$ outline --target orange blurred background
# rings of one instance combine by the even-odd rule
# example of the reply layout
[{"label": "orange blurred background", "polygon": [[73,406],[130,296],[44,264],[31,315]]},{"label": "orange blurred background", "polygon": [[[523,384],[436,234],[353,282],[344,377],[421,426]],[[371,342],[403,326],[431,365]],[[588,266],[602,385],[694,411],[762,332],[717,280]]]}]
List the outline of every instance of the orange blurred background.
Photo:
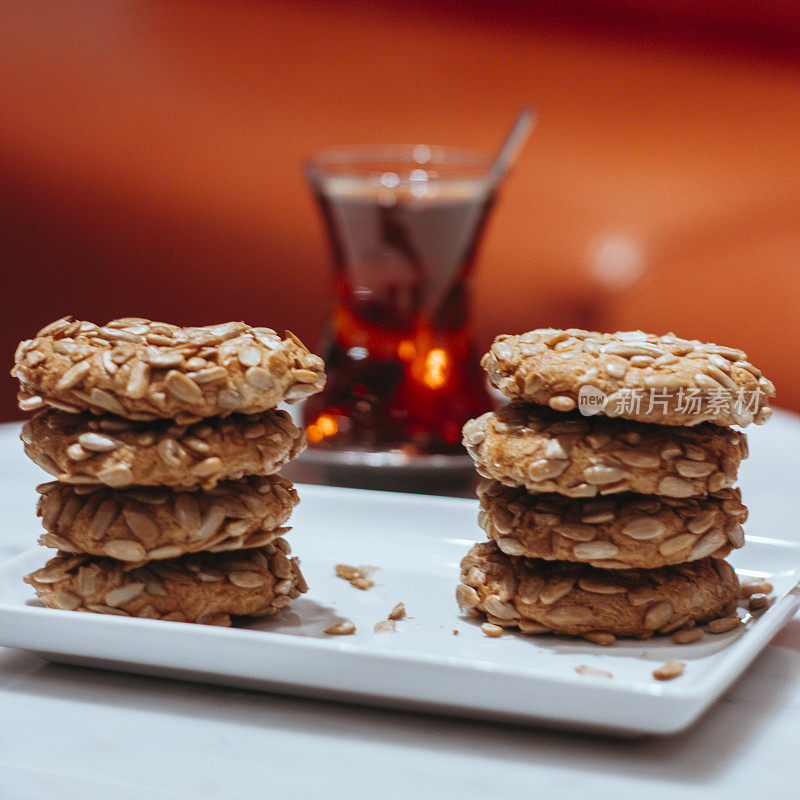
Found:
[{"label": "orange blurred background", "polygon": [[[130,314],[194,325],[234,319],[293,330],[310,344],[320,337],[330,299],[330,267],[322,226],[299,167],[304,158],[322,147],[383,142],[421,142],[494,150],[521,105],[536,106],[541,119],[490,219],[475,275],[475,329],[481,350],[495,334],[548,325],[615,329],[637,327],[740,346],[777,383],[779,404],[799,410],[800,362],[795,358],[800,330],[800,6],[792,0],[669,2],[665,0],[594,0],[582,3],[376,2],[135,2],[91,0],[67,3],[6,1],[0,7],[0,243],[3,315],[0,344],[9,368],[15,343],[66,312],[97,321]],[[18,418],[11,378],[0,382],[0,418]]]}]

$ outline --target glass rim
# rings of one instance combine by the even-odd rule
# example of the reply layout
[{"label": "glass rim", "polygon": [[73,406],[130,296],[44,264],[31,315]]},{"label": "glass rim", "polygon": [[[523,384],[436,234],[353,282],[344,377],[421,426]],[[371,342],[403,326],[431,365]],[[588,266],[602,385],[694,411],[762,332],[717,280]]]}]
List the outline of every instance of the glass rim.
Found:
[{"label": "glass rim", "polygon": [[[442,175],[427,180],[431,183],[472,180],[496,183],[500,178],[492,172],[493,159],[485,153],[467,148],[418,144],[403,144],[352,146],[326,149],[313,154],[303,162],[303,170],[309,179],[316,182],[330,178],[342,178],[356,180],[367,180],[387,172],[387,166],[394,164],[404,171],[438,166],[447,167],[465,167],[475,169],[478,174],[464,175]],[[367,169],[374,164],[375,170]]]}]

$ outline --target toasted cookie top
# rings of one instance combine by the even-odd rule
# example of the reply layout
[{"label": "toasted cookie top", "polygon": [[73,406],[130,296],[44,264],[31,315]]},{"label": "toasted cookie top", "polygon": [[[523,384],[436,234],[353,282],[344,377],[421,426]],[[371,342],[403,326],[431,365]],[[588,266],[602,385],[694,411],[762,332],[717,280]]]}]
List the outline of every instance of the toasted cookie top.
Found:
[{"label": "toasted cookie top", "polygon": [[723,560],[711,558],[652,570],[600,570],[584,564],[547,561],[504,555],[493,541],[475,545],[461,562],[461,581],[456,590],[457,602],[463,610],[484,615],[494,624],[516,627],[527,633],[561,633],[571,635],[606,634],[647,638],[656,633],[669,633],[691,623],[706,621],[719,616],[737,598],[739,582],[733,568]]},{"label": "toasted cookie top", "polygon": [[43,328],[35,338],[21,342],[17,349],[12,374],[20,380],[19,403],[24,411],[49,406],[74,413],[84,410],[142,420],[171,417],[183,421],[234,413],[256,413],[274,408],[281,402],[295,402],[321,390],[325,383],[324,363],[289,332],[284,340],[271,329],[232,322],[212,326],[184,328],[139,318],[116,319],[102,326],[65,317]]},{"label": "toasted cookie top", "polygon": [[679,338],[673,334],[658,336],[638,331],[603,333],[574,329],[562,330],[544,328],[517,335],[499,335],[481,361],[493,384],[508,397],[545,405],[561,412],[579,408],[586,413],[599,413],[652,423],[693,426],[707,420],[723,426],[765,422],[770,416],[769,401],[775,394],[774,386],[738,349]]},{"label": "toasted cookie top", "polygon": [[599,416],[585,417],[575,412],[556,412],[545,406],[515,403],[467,422],[463,431],[463,442],[481,475],[511,485],[523,486],[533,493],[559,493],[569,497],[584,498],[628,491],[679,498],[713,492],[734,485],[740,461],[747,456],[746,433],[706,423],[691,427],[654,425]]},{"label": "toasted cookie top", "polygon": [[552,560],[584,562],[601,569],[655,568],[708,557],[723,558],[733,549],[744,545],[743,523],[748,513],[738,489],[724,489],[712,495],[687,498],[669,498],[628,493],[586,500],[570,499],[558,494],[529,494],[522,488],[505,486],[495,481],[485,481],[477,488],[480,504],[479,524],[504,554]]}]

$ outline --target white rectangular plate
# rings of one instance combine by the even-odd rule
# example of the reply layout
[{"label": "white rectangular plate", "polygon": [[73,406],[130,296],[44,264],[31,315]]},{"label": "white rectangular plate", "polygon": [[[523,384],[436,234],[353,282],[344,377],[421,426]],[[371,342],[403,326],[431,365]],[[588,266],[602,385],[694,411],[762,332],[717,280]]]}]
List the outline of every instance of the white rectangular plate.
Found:
[{"label": "white rectangular plate", "polygon": [[[745,548],[729,559],[742,577],[763,577],[773,583],[778,600],[766,613],[739,632],[707,637],[692,645],[676,646],[666,637],[647,642],[628,640],[603,648],[577,640],[545,636],[529,637],[508,631],[500,638],[485,637],[477,621],[460,616],[453,597],[461,559],[482,533],[476,524],[477,501],[300,485],[301,503],[293,516],[290,538],[294,554],[300,556],[310,592],[274,617],[233,629],[51,610],[41,607],[21,577],[42,565],[50,553],[33,549],[0,566],[0,644],[39,652],[50,660],[279,692],[492,719],[631,734],[677,732],[694,722],[733,682],[800,605],[800,545],[751,535]],[[333,574],[335,564],[374,565],[375,588],[361,592]],[[652,677],[652,669],[673,658],[687,663],[683,676],[663,684]],[[401,600],[409,613],[394,632],[374,632],[374,626]],[[345,618],[357,624],[355,636],[327,637],[322,631]],[[580,664],[612,673],[610,678],[575,672]]]}]

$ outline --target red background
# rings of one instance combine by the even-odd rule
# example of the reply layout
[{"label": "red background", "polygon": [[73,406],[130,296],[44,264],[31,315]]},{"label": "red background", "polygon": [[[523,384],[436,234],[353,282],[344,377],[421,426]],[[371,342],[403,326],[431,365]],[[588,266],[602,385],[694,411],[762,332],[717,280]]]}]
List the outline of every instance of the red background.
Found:
[{"label": "red background", "polygon": [[[221,2],[175,3],[88,0],[70,3],[4,2],[0,9],[0,222],[3,319],[0,346],[9,368],[15,342],[65,312],[98,321],[128,314],[194,325],[233,319],[293,330],[312,345],[321,332],[329,297],[329,265],[321,226],[299,169],[302,159],[321,147],[382,142],[426,142],[493,150],[520,106],[535,105],[541,120],[489,221],[475,282],[475,335],[483,348],[495,334],[546,325],[582,325],[667,331],[742,347],[777,384],[780,404],[798,409],[800,298],[800,8],[795,2],[600,0],[586,3],[506,3]],[[11,378],[0,381],[0,418],[17,417]],[[630,267],[629,281],[611,285],[598,276],[598,255],[607,268]]]}]

